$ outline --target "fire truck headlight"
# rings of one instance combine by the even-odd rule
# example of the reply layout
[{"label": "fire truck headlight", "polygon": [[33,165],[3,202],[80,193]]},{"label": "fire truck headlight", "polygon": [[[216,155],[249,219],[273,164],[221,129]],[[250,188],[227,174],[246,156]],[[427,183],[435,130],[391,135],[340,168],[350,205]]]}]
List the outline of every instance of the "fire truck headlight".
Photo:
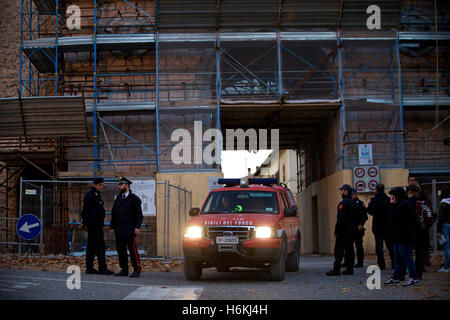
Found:
[{"label": "fire truck headlight", "polygon": [[203,234],[202,227],[198,226],[191,226],[186,229],[184,237],[186,238],[193,239],[198,239],[202,238]]},{"label": "fire truck headlight", "polygon": [[258,238],[269,238],[273,237],[274,233],[274,232],[273,228],[269,227],[257,227],[255,231],[255,237]]}]

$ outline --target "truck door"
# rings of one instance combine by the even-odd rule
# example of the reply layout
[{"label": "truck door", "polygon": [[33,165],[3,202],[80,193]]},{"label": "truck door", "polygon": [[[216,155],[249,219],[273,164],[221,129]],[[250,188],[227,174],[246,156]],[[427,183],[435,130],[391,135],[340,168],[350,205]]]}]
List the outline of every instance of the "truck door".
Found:
[{"label": "truck door", "polygon": [[[296,217],[286,217],[282,219],[282,223],[283,227],[286,231],[286,232],[288,239],[288,252],[290,252],[293,250],[295,243],[295,235],[296,237],[295,230],[295,221]],[[289,201],[287,195],[284,191],[280,191],[280,195],[282,199],[283,212],[284,214],[284,208],[288,208],[292,207],[292,206]]]}]

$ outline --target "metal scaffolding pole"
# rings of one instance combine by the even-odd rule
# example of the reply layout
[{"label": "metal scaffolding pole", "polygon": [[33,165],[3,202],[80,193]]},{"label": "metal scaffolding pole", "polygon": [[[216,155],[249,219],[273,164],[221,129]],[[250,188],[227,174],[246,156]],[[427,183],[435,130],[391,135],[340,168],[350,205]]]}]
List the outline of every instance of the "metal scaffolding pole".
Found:
[{"label": "metal scaffolding pole", "polygon": [[[434,178],[432,181],[432,197],[433,195],[432,204],[434,213],[437,215],[438,211],[438,205],[439,207],[438,201],[437,186],[436,181]],[[432,236],[433,242],[433,252],[435,256],[437,253],[437,239],[436,235],[437,231],[437,223],[434,223],[432,230],[433,232],[433,238]]]},{"label": "metal scaffolding pole", "polygon": [[41,226],[40,239],[40,243],[39,248],[40,254],[44,254],[44,225],[45,227],[44,220],[44,188],[42,184],[40,187],[40,214]]},{"label": "metal scaffolding pole", "polygon": [[56,12],[55,14],[56,18],[56,22],[55,29],[56,27],[55,38],[55,84],[55,96],[59,95],[58,94],[58,46],[59,48],[58,44],[59,22],[58,18],[59,12],[59,0],[56,0]]},{"label": "metal scaffolding pole", "polygon": [[[23,203],[23,180],[21,176],[20,179],[20,185],[19,190],[20,194],[19,195],[19,220],[22,216],[22,212],[23,213],[22,209]],[[20,237],[18,237],[18,252],[19,258],[22,254],[22,242]]]},{"label": "metal scaffolding pole", "polygon": [[94,58],[93,91],[93,98],[94,96],[93,105],[93,122],[94,144],[94,159],[96,159],[94,163],[94,176],[96,177],[97,173],[100,169],[99,156],[98,142],[97,121],[98,123],[97,104],[98,93],[97,82],[97,27],[98,19],[97,21],[98,9],[98,4],[97,0],[94,0],[94,45],[93,43]]},{"label": "metal scaffolding pole", "polygon": [[[283,89],[282,72],[282,62],[281,43],[280,32],[281,31],[277,30],[277,72],[278,95],[277,100],[279,100],[281,96],[282,98],[283,93]],[[281,5],[281,0],[280,2],[280,7]]]},{"label": "metal scaffolding pole", "polygon": [[396,45],[397,49],[398,69],[399,87],[399,93],[400,111],[400,115],[402,135],[402,168],[405,168],[406,164],[405,149],[405,144],[404,123],[404,114],[403,105],[402,76],[401,65],[400,44],[398,34],[397,35],[397,41]]},{"label": "metal scaffolding pole", "polygon": [[342,138],[341,136],[342,146],[342,169],[345,169],[345,146],[344,142],[345,138],[345,104],[344,99],[343,76],[342,53],[341,37],[340,31],[338,31],[337,44],[338,59],[339,71],[339,87],[340,91],[341,109],[340,113],[341,117],[341,130]]},{"label": "metal scaffolding pole", "polygon": [[[221,101],[221,71],[220,73],[221,67],[220,61],[221,57],[220,44],[218,37],[216,39],[216,89],[217,111],[217,124],[219,134],[221,131],[220,112],[221,104],[220,99]],[[216,155],[218,160],[219,164],[221,164],[221,151],[222,145],[220,137],[217,137],[218,141],[216,141],[218,147],[217,150],[218,154]]]},{"label": "metal scaffolding pole", "polygon": [[[156,171],[159,171],[159,164],[160,166],[159,159],[160,155],[159,126],[159,50],[158,31],[156,31],[155,34],[155,58],[156,80],[156,84],[155,82],[156,89],[155,110],[156,132]],[[155,1],[155,11],[156,9],[156,5],[157,1]]]}]

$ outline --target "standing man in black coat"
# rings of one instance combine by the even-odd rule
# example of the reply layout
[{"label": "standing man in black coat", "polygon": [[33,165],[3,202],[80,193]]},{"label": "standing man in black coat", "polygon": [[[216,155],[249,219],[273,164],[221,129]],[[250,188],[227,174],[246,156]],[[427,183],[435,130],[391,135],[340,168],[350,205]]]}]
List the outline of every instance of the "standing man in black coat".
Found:
[{"label": "standing man in black coat", "polygon": [[387,285],[399,283],[403,278],[408,268],[410,280],[404,283],[404,286],[410,286],[418,284],[418,278],[415,264],[413,258],[413,250],[416,239],[416,223],[417,219],[415,210],[411,203],[407,198],[406,192],[403,187],[396,187],[388,192],[392,195],[391,204],[393,237],[395,261],[395,269],[393,277],[384,283]]},{"label": "standing man in black coat", "polygon": [[121,271],[115,274],[117,276],[128,276],[128,258],[127,247],[130,254],[130,257],[134,270],[130,277],[140,277],[141,267],[138,252],[136,245],[136,237],[139,233],[141,224],[143,220],[143,215],[141,205],[141,201],[139,197],[132,193],[130,189],[131,181],[124,177],[119,177],[119,195],[116,196],[111,213],[112,214],[111,223],[111,234],[115,232],[116,242],[116,247],[118,254]]},{"label": "standing man in black coat", "polygon": [[355,239],[355,244],[357,255],[357,263],[354,268],[362,268],[364,260],[364,254],[363,239],[365,232],[364,224],[368,219],[367,210],[365,205],[363,201],[362,201],[357,197],[357,193],[356,189],[352,189],[352,200],[354,201],[357,208],[358,216],[358,228]]},{"label": "standing man in black coat", "polygon": [[354,252],[353,243],[357,232],[358,220],[358,215],[356,206],[351,197],[351,193],[352,189],[350,185],[346,184],[340,188],[342,197],[342,201],[338,204],[337,220],[335,228],[334,236],[336,240],[334,252],[335,258],[334,269],[326,273],[329,276],[338,276],[341,274],[340,270],[343,257],[345,256],[345,260],[347,262],[347,269],[341,273],[347,275],[353,275]]},{"label": "standing man in black coat", "polygon": [[376,194],[374,198],[372,198],[367,208],[368,213],[373,216],[372,227],[372,231],[375,237],[377,263],[381,270],[386,270],[386,263],[384,257],[383,241],[388,250],[391,262],[391,269],[393,269],[394,263],[394,253],[393,248],[391,224],[389,211],[390,199],[385,193],[385,188],[383,184],[377,184],[376,189]]},{"label": "standing man in black coat", "polygon": [[[101,196],[104,186],[104,178],[95,178],[93,182],[93,187],[85,193],[82,214],[82,224],[80,225],[80,229],[86,228],[88,233],[88,242],[86,252],[86,274],[113,274],[113,272],[107,269],[105,254],[105,244],[103,231],[105,214],[104,204]],[[99,270],[94,269],[94,262],[95,256],[97,256],[98,262]]]}]

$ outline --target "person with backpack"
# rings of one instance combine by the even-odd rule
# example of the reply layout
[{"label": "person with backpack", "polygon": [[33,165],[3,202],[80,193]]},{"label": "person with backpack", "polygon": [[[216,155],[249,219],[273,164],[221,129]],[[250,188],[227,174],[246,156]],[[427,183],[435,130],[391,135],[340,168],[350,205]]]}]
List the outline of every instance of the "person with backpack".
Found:
[{"label": "person with backpack", "polygon": [[394,274],[389,280],[384,283],[386,285],[400,283],[406,272],[406,268],[408,268],[410,279],[402,285],[404,286],[411,286],[415,285],[419,282],[413,257],[413,250],[416,239],[416,219],[417,221],[415,210],[411,203],[407,198],[406,192],[403,187],[395,187],[388,193],[392,195],[390,209],[392,213],[392,221],[394,256]]},{"label": "person with backpack", "polygon": [[438,270],[438,272],[443,272],[448,273],[450,270],[450,187],[447,187],[442,190],[441,199],[439,206],[438,212],[437,237],[442,241],[445,237],[444,248],[444,264],[441,269]]},{"label": "person with backpack", "polygon": [[420,193],[421,190],[417,182],[414,182],[406,187],[408,198],[413,206],[415,210],[416,214],[416,221],[415,225],[416,239],[414,247],[415,253],[415,262],[418,279],[422,281],[423,274],[425,270],[425,249],[428,244],[428,229],[427,225],[432,224],[432,211],[431,206],[425,200],[421,198]]},{"label": "person with backpack", "polygon": [[[436,214],[433,211],[433,219],[431,223],[431,224],[426,225],[426,232],[424,233],[425,239],[425,244],[426,242],[424,253],[424,258],[425,266],[431,266],[430,257],[430,248],[431,250],[430,241],[430,232],[432,225],[436,222],[437,218]],[[420,200],[426,202],[430,209],[431,207],[431,202],[428,198],[423,190],[425,190],[424,189],[420,183],[416,178],[416,177],[409,175],[408,178],[408,185],[415,185],[419,188]],[[426,271],[425,268],[424,271]]]}]

